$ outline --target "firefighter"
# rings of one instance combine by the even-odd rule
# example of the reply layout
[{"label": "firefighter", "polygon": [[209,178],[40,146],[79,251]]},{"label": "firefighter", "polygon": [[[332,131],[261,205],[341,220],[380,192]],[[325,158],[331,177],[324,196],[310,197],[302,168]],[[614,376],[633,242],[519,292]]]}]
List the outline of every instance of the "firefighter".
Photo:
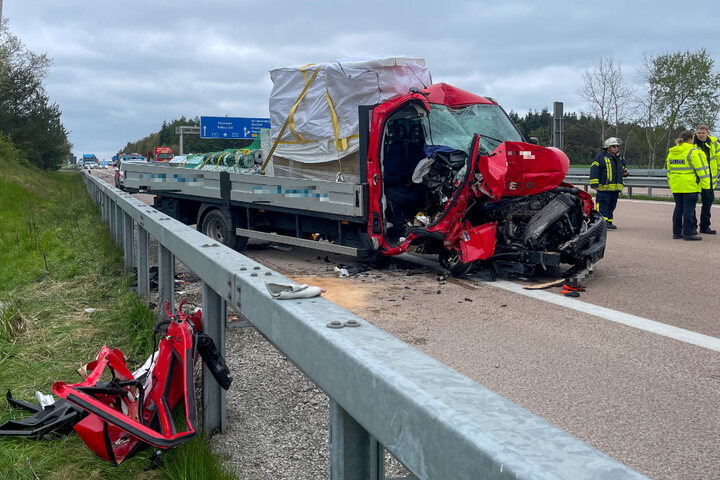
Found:
[{"label": "firefighter", "polygon": [[611,137],[604,141],[604,147],[602,151],[594,160],[591,164],[590,173],[590,187],[597,191],[596,196],[597,208],[600,212],[607,222],[607,229],[618,229],[613,223],[613,213],[616,207],[618,198],[623,188],[623,177],[627,177],[629,173],[619,152],[620,140],[615,137]]},{"label": "firefighter", "polygon": [[670,148],[666,161],[668,182],[675,201],[675,208],[673,214],[673,239],[681,239],[693,241],[702,240],[702,237],[696,234],[696,226],[695,207],[699,193],[704,189],[710,189],[710,174],[708,165],[701,150],[694,145],[694,134],[690,131],[683,131],[676,141],[676,146]]},{"label": "firefighter", "polygon": [[701,234],[716,234],[716,230],[710,228],[711,207],[714,200],[714,190],[717,186],[718,180],[718,169],[717,158],[720,148],[720,143],[718,139],[709,135],[709,128],[705,125],[699,125],[696,129],[695,140],[694,145],[703,152],[710,170],[710,184],[709,188],[703,188],[700,195],[702,205],[699,225]]}]

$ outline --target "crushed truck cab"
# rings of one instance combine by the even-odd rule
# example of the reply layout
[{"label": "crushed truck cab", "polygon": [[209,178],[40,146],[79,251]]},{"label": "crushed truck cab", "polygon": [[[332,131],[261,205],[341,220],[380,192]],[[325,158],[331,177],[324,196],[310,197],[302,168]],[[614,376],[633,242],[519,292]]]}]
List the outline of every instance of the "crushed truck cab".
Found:
[{"label": "crushed truck cab", "polygon": [[439,255],[442,263],[458,277],[475,268],[488,269],[494,273],[526,275],[567,264],[570,270],[580,269],[599,260],[604,255],[606,224],[595,210],[589,194],[563,182],[570,162],[561,150],[526,143],[500,106],[493,101],[443,84],[435,84],[421,91],[413,92],[374,108],[371,115],[367,160],[370,206],[368,233],[373,244],[382,255],[395,255],[408,251]]}]

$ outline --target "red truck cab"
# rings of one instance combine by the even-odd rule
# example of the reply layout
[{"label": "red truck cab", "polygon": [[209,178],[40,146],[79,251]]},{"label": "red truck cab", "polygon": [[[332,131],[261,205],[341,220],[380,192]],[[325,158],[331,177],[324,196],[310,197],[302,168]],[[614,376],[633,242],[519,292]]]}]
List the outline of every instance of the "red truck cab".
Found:
[{"label": "red truck cab", "polygon": [[439,255],[441,262],[456,275],[463,275],[472,267],[491,270],[496,273],[528,275],[540,269],[568,264],[574,269],[584,268],[603,257],[605,244],[606,225],[594,209],[590,194],[563,182],[570,162],[561,150],[527,143],[501,107],[495,101],[440,83],[372,107],[369,120],[367,163],[369,206],[367,233],[374,249],[386,257],[408,251]]},{"label": "red truck cab", "polygon": [[154,161],[159,162],[168,161],[172,159],[174,155],[170,147],[155,147],[153,151],[153,155]]}]

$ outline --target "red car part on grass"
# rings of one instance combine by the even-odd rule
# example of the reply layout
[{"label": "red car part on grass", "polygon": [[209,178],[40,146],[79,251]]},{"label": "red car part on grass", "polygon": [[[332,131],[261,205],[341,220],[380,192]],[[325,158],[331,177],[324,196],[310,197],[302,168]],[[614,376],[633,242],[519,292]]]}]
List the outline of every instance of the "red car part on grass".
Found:
[{"label": "red car part on grass", "polygon": [[[161,338],[158,351],[149,358],[145,365],[132,374],[127,367],[121,351],[104,346],[100,351],[96,360],[86,366],[90,372],[82,383],[71,384],[56,382],[53,386],[53,393],[88,412],[88,416],[75,425],[75,430],[93,451],[106,460],[119,464],[140,447],[147,444],[165,449],[179,445],[189,440],[194,436],[197,429],[193,371],[197,354],[202,353],[204,361],[216,364],[210,366],[210,370],[222,386],[227,389],[231,381],[225,365],[214,346],[211,339],[202,333],[201,311],[191,315],[182,314],[171,315],[166,305],[169,320],[166,333]],[[172,417],[172,411],[181,402],[184,409],[186,428],[179,432]],[[108,382],[102,382],[101,377],[107,368],[111,369],[112,379]],[[156,330],[165,323],[156,324]]]}]

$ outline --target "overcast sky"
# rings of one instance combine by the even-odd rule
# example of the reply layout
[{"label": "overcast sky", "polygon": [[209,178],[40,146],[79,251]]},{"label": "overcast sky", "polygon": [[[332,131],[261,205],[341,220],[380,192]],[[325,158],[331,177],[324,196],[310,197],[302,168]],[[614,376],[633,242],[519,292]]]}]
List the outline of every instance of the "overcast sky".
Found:
[{"label": "overcast sky", "polygon": [[720,69],[720,10],[708,3],[606,1],[585,3],[548,0],[541,2],[449,0],[434,1],[345,1],[141,0],[104,1],[70,0],[3,0],[2,16],[8,19],[10,30],[35,52],[45,52],[55,61],[45,85],[53,102],[58,102],[76,154],[93,153],[107,160],[127,143],[159,130],[164,120],[198,116],[268,117],[268,97],[272,86],[269,69],[362,56],[407,56],[424,58],[435,82],[445,82],[472,92],[493,97],[507,110],[552,109],[552,101],[565,101],[565,111],[588,109],[576,93],[582,85],[582,73],[610,54],[619,62],[627,79],[634,82],[643,55],[706,48]]}]

